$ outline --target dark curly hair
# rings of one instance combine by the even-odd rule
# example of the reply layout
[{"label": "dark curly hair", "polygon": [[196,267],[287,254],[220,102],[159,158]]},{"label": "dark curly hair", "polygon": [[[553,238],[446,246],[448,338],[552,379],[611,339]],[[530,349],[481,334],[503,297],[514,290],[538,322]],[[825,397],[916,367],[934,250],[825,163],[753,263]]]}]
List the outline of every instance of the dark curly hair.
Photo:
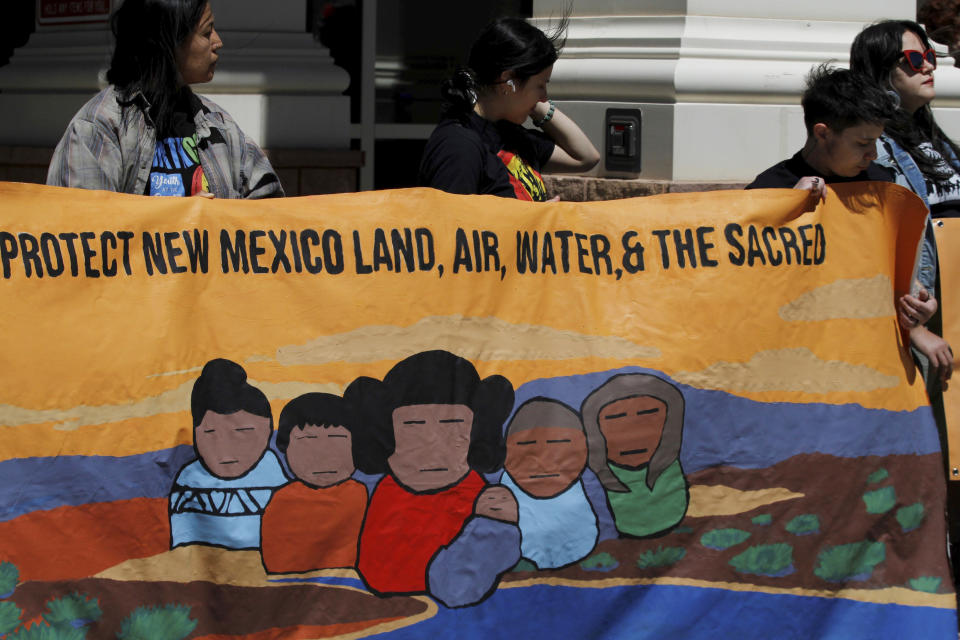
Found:
[{"label": "dark curly hair", "polygon": [[881,86],[867,76],[825,64],[816,66],[809,74],[801,101],[807,133],[812,134],[814,125],[822,122],[837,132],[862,122],[883,126],[895,113],[894,103]]},{"label": "dark curly hair", "polygon": [[930,38],[935,41],[946,45],[951,48],[955,48],[960,37],[960,0],[928,0],[918,11],[918,22],[922,23],[926,29]]}]

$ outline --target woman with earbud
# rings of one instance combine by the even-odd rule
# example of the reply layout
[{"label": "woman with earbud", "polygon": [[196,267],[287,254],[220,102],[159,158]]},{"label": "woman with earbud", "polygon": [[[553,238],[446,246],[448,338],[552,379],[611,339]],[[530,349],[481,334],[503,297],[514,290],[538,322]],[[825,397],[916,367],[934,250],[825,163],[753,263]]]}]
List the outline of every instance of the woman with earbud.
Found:
[{"label": "woman with earbud", "polygon": [[[444,116],[428,140],[421,163],[419,180],[422,185],[460,194],[487,194],[536,201],[548,200],[540,172],[584,172],[596,166],[600,154],[580,128],[547,99],[546,87],[559,54],[556,40],[565,30],[565,21],[552,38],[520,18],[500,18],[486,27],[472,46],[467,67],[458,69],[452,78],[444,82],[441,90],[447,106]],[[528,117],[540,131],[523,128]]]},{"label": "woman with earbud", "polygon": [[[911,189],[925,201],[933,218],[960,216],[960,150],[936,123],[930,105],[935,96],[933,73],[937,64],[936,56],[922,27],[911,20],[886,20],[867,27],[855,39],[851,48],[851,70],[868,76],[889,89],[890,95],[899,105],[877,142],[877,163],[893,168],[898,183]],[[936,313],[925,326],[919,323],[910,330],[910,339],[918,358],[934,404],[941,388],[952,375],[953,353],[941,336],[940,314]],[[919,299],[939,298],[937,251],[932,225],[929,217],[920,254],[918,279],[922,289],[916,294]]]}]

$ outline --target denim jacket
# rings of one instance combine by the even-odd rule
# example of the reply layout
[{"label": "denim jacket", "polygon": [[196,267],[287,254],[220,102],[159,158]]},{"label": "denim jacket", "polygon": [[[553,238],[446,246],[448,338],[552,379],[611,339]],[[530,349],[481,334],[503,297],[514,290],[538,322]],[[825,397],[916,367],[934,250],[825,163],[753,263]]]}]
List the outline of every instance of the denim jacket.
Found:
[{"label": "denim jacket", "polygon": [[[896,183],[908,188],[921,197],[929,209],[927,186],[924,176],[911,156],[886,134],[877,140],[877,163],[894,169]],[[935,286],[937,271],[937,249],[931,217],[928,213],[918,260],[917,278],[931,296],[935,296]],[[948,147],[946,161],[955,169],[960,172],[960,162]]]},{"label": "denim jacket", "polygon": [[[120,104],[118,91],[112,84],[87,102],[72,119],[56,148],[47,175],[48,185],[106,190],[143,195],[149,178],[156,144],[155,128],[148,114],[149,104],[141,92],[132,96],[132,103],[125,107]],[[215,127],[221,134],[225,144],[199,144],[198,149],[201,165],[208,180],[210,192],[217,198],[263,198],[283,195],[282,187],[271,165],[257,144],[245,136],[233,119],[216,104],[197,94],[203,108],[194,119],[199,141],[208,138]]]}]

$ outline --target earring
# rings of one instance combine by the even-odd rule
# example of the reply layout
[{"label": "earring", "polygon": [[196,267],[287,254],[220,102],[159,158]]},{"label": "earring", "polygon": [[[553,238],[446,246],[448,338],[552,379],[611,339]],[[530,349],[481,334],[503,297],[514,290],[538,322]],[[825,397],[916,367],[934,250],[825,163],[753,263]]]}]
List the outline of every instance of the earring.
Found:
[{"label": "earring", "polygon": [[895,109],[899,109],[901,104],[901,100],[900,96],[898,92],[891,88],[886,91],[886,93],[892,104]]}]

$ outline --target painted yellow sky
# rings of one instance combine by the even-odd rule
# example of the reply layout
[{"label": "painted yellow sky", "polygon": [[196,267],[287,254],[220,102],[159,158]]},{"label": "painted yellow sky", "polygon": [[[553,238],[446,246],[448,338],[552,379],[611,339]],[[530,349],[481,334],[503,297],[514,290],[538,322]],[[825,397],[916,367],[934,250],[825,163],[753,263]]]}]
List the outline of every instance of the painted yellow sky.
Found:
[{"label": "painted yellow sky", "polygon": [[[923,402],[922,389],[905,374],[892,303],[894,292],[909,274],[904,246],[915,245],[924,217],[915,202],[892,191],[886,198],[897,215],[870,206],[886,186],[873,184],[858,194],[833,194],[818,210],[805,212],[804,194],[789,192],[676,194],[611,202],[536,204],[486,197],[457,197],[424,189],[251,202],[161,199],[0,183],[4,228],[15,237],[90,233],[86,244],[74,240],[79,276],[24,277],[24,257],[6,252],[12,276],[0,281],[8,302],[0,310],[5,349],[0,388],[0,443],[35,455],[84,450],[84,440],[113,441],[118,454],[147,450],[157,442],[189,441],[189,390],[204,362],[219,356],[239,361],[279,410],[287,399],[309,390],[337,393],[357,375],[382,376],[399,358],[428,348],[444,348],[471,358],[482,375],[503,374],[517,386],[532,379],[637,365],[660,370],[682,382],[765,401],[855,403],[878,408],[911,409]],[[341,237],[343,273],[270,273],[281,232],[299,237],[304,229]],[[430,230],[436,264],[426,273],[387,270],[358,275],[354,233],[364,265],[372,265],[378,227],[389,244],[391,229]],[[210,250],[208,272],[145,275],[142,232],[169,243],[179,266],[189,265],[182,231],[207,230]],[[262,231],[253,244],[265,273],[221,273],[220,230],[228,233]],[[559,273],[517,273],[517,230],[538,231],[538,258],[548,232]],[[826,243],[823,264],[770,264],[789,253],[782,234],[808,235],[808,260],[817,255],[818,223]],[[496,237],[500,272],[493,257],[454,274],[458,229],[469,250]],[[102,239],[104,232],[130,231],[131,276],[123,273],[120,250]],[[737,240],[747,252],[751,227],[756,234],[755,265],[734,265]],[[119,275],[106,277],[104,258],[117,261]],[[637,270],[639,253],[624,250],[643,243],[643,270]],[[293,265],[294,257],[287,238],[283,255]],[[82,277],[88,267],[100,277]]]}]

